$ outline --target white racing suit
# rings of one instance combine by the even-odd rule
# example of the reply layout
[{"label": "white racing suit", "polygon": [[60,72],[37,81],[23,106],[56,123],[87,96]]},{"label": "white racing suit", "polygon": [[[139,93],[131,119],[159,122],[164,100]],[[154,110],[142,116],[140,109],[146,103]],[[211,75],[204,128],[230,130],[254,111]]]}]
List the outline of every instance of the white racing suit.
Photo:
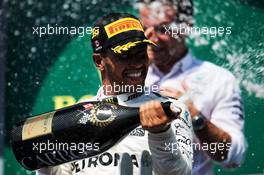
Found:
[{"label": "white racing suit", "polygon": [[[178,119],[171,122],[171,126],[167,131],[160,133],[151,133],[139,126],[120,142],[105,152],[104,152],[99,155],[81,160],[71,162],[53,167],[43,168],[37,171],[37,175],[70,175],[74,174],[79,175],[153,175],[191,175],[193,151],[192,150],[192,132],[191,119],[186,107],[181,103],[175,100],[162,97],[160,95],[152,93],[139,95],[129,93],[131,94],[125,94],[117,95],[118,104],[125,106],[138,107],[146,101],[155,100],[163,102],[168,101],[173,101],[173,106],[183,109]],[[101,88],[92,100],[99,101],[107,97],[103,95]],[[86,101],[91,101],[91,99],[87,99]]]}]

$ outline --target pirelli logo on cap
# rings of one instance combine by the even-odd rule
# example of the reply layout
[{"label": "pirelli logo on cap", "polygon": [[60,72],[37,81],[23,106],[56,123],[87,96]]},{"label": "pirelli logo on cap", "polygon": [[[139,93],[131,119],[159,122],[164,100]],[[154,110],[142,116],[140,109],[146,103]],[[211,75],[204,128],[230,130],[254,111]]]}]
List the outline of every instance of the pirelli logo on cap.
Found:
[{"label": "pirelli logo on cap", "polygon": [[144,32],[142,26],[139,21],[133,18],[124,18],[119,20],[118,20],[109,24],[104,27],[107,34],[108,38],[110,38],[118,34],[126,31],[135,30],[139,30]]}]

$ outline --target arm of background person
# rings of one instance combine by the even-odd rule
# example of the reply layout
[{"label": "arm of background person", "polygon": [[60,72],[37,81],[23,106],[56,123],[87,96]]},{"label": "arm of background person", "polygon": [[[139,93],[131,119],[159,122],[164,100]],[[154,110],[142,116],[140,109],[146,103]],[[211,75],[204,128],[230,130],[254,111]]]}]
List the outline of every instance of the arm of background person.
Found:
[{"label": "arm of background person", "polygon": [[207,121],[207,127],[205,127],[204,131],[196,132],[196,136],[197,135],[201,141],[209,143],[214,141],[221,142],[231,143],[229,148],[225,147],[226,148],[223,154],[220,150],[214,155],[210,155],[212,158],[227,168],[235,168],[241,165],[242,161],[244,160],[247,147],[247,143],[244,134],[244,115],[243,104],[240,90],[238,82],[232,74],[226,71],[226,75],[218,75],[220,79],[216,81],[218,89],[215,98],[215,103],[217,104],[214,108],[212,112],[210,121]]},{"label": "arm of background person", "polygon": [[[217,162],[222,164],[225,168],[234,168],[239,166],[242,162],[244,158],[247,147],[247,143],[243,132],[244,126],[244,114],[239,85],[234,76],[229,72],[225,72],[224,75],[219,75],[216,81],[218,82],[213,82],[215,85],[216,90],[214,90],[216,94],[212,103],[216,104],[211,114],[211,119],[206,121],[206,126],[202,130],[194,132],[199,139],[202,144],[204,143],[208,145],[218,143],[218,147],[222,142],[221,149],[216,149],[216,152],[209,149],[205,150],[210,157]],[[161,89],[161,94],[165,96],[170,96],[176,98],[178,98],[184,94],[170,87],[165,87]],[[196,116],[200,113],[189,99],[185,103],[187,105],[192,117]]]}]

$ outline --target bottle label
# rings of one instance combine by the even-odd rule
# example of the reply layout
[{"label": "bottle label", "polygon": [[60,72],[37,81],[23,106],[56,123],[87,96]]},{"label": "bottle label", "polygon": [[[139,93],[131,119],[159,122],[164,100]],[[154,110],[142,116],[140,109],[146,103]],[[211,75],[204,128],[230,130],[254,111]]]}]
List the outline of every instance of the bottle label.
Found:
[{"label": "bottle label", "polygon": [[31,118],[27,119],[24,124],[23,126],[22,133],[22,140],[26,140],[32,138],[44,135],[46,135],[52,132],[52,120],[54,115],[56,111],[47,113]]},{"label": "bottle label", "polygon": [[109,125],[115,120],[116,116],[114,112],[112,111],[117,110],[117,107],[114,105],[110,103],[99,103],[99,104],[92,105],[94,104],[87,104],[83,107],[85,107],[85,111],[82,111],[81,114],[83,115],[81,119],[80,117],[79,123],[84,125],[88,122],[93,125],[99,127],[105,127]]}]

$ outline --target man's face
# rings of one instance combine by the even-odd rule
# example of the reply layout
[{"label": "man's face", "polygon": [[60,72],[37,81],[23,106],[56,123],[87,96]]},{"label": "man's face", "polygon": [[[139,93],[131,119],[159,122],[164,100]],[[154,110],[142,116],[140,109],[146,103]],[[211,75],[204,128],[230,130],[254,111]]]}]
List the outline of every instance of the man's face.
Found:
[{"label": "man's face", "polygon": [[113,85],[113,83],[121,85],[140,85],[144,86],[144,82],[146,77],[148,65],[147,46],[148,45],[142,45],[131,48],[128,52],[127,50],[123,55],[120,54],[114,54],[113,52],[109,51],[107,53],[105,57],[104,58],[104,74],[106,79]]},{"label": "man's face", "polygon": [[177,53],[179,49],[179,47],[178,49],[179,44],[183,44],[182,41],[175,38],[170,35],[168,31],[166,34],[166,30],[164,26],[164,25],[168,25],[174,21],[175,21],[176,15],[176,11],[172,6],[168,5],[164,5],[157,3],[156,4],[149,6],[144,6],[140,11],[140,17],[144,27],[146,29],[145,33],[147,37],[155,43],[157,44],[157,47],[151,47],[153,46],[148,47],[148,55],[151,61],[152,61],[158,65],[159,64],[166,64],[166,63],[171,61]]}]

